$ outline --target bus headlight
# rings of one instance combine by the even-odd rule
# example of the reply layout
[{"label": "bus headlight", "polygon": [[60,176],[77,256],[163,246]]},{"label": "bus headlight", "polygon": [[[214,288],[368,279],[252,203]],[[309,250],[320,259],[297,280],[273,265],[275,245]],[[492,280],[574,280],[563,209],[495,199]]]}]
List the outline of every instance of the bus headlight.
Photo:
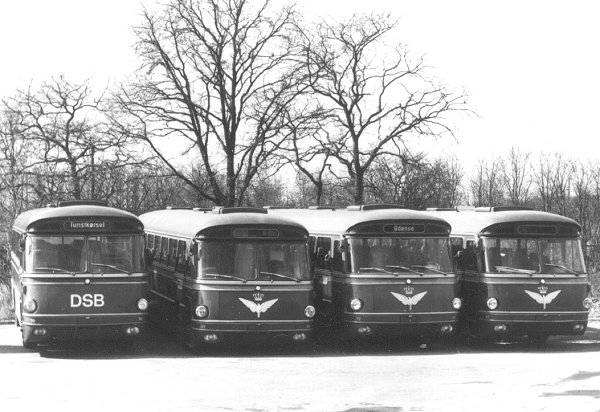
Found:
[{"label": "bus headlight", "polygon": [[357,311],[361,309],[362,307],[362,302],[360,299],[356,298],[354,299],[352,299],[350,303],[350,306],[352,310]]},{"label": "bus headlight", "polygon": [[29,299],[25,301],[23,307],[24,311],[28,313],[32,313],[36,311],[37,309],[37,303],[36,301],[32,299]]},{"label": "bus headlight", "polygon": [[452,306],[455,310],[459,310],[461,307],[462,306],[462,302],[460,298],[454,298],[452,301]]},{"label": "bus headlight", "polygon": [[201,318],[205,318],[208,316],[209,312],[208,308],[206,306],[202,305],[196,307],[195,312],[196,317]]},{"label": "bus headlight", "polygon": [[142,298],[138,300],[137,304],[137,308],[142,311],[146,311],[148,308],[148,301],[144,298]]},{"label": "bus headlight", "polygon": [[590,298],[588,297],[583,300],[583,307],[588,310],[592,308],[593,306],[593,300]]},{"label": "bus headlight", "polygon": [[315,316],[316,312],[315,308],[311,305],[309,305],[304,309],[304,313],[307,318],[312,318]]},{"label": "bus headlight", "polygon": [[489,309],[494,310],[498,307],[498,303],[497,299],[493,298],[489,298],[486,303]]}]

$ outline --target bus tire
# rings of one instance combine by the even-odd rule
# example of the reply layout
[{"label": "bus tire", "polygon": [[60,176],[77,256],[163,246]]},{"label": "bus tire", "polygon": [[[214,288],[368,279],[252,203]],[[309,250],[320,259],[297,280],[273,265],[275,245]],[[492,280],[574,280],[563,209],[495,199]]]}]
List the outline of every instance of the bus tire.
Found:
[{"label": "bus tire", "polygon": [[177,315],[178,323],[178,339],[181,345],[187,349],[192,351],[196,349],[196,344],[193,340],[191,328],[192,322],[192,315],[190,307],[187,302],[183,308],[179,307]]},{"label": "bus tire", "polygon": [[22,341],[22,346],[26,349],[33,349],[37,348],[37,344],[36,343],[28,342],[25,339],[24,332],[22,328],[21,327]]}]

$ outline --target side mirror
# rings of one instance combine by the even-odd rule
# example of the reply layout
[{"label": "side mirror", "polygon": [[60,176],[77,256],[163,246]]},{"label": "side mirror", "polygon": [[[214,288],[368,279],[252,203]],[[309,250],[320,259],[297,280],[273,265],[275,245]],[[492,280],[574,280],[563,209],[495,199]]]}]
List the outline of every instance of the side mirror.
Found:
[{"label": "side mirror", "polygon": [[19,248],[21,252],[23,252],[25,251],[26,241],[26,235],[22,235],[19,239]]}]

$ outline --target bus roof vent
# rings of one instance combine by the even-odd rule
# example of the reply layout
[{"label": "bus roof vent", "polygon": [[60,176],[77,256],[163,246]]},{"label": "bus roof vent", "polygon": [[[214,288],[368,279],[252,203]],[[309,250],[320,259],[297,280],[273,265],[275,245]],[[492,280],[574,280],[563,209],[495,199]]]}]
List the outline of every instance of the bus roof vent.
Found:
[{"label": "bus roof vent", "polygon": [[267,210],[263,208],[247,207],[222,207],[218,206],[213,208],[212,211],[215,213],[221,214],[240,213],[256,213],[267,214]]},{"label": "bus roof vent", "polygon": [[204,212],[211,211],[212,209],[213,208],[201,207],[196,207],[192,208],[193,211],[197,211]]},{"label": "bus roof vent", "polygon": [[67,200],[59,201],[58,200],[57,207],[62,207],[78,205],[85,205],[102,206],[106,207],[108,205],[107,201],[102,200],[82,199],[75,199],[71,200]]},{"label": "bus roof vent", "polygon": [[333,210],[337,209],[335,207],[325,206],[309,206],[308,209],[311,210]]},{"label": "bus roof vent", "polygon": [[355,211],[366,211],[372,210],[395,209],[408,209],[405,207],[400,205],[390,204],[370,204],[366,205],[352,205],[347,207],[346,210]]},{"label": "bus roof vent", "polygon": [[458,208],[426,208],[426,211],[444,211],[453,212],[457,212],[459,211]]},{"label": "bus roof vent", "polygon": [[475,208],[476,213],[477,212],[493,212],[514,211],[531,211],[535,209],[533,209],[528,207],[520,206],[493,206],[491,207],[479,207]]}]

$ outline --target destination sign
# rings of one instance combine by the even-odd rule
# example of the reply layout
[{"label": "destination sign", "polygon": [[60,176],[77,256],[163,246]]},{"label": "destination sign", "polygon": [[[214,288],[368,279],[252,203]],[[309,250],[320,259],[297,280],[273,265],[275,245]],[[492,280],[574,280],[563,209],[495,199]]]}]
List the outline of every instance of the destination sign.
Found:
[{"label": "destination sign", "polygon": [[232,235],[236,238],[279,238],[279,231],[276,229],[240,228],[235,228]]},{"label": "destination sign", "polygon": [[389,233],[425,233],[425,225],[421,224],[388,224],[384,226],[384,232]]},{"label": "destination sign", "polygon": [[104,221],[68,221],[64,223],[65,230],[91,231],[96,230],[108,230],[109,226],[108,222]]},{"label": "destination sign", "polygon": [[518,226],[517,230],[519,234],[542,235],[552,235],[558,233],[558,228],[555,226],[539,226],[530,225],[526,226]]}]

